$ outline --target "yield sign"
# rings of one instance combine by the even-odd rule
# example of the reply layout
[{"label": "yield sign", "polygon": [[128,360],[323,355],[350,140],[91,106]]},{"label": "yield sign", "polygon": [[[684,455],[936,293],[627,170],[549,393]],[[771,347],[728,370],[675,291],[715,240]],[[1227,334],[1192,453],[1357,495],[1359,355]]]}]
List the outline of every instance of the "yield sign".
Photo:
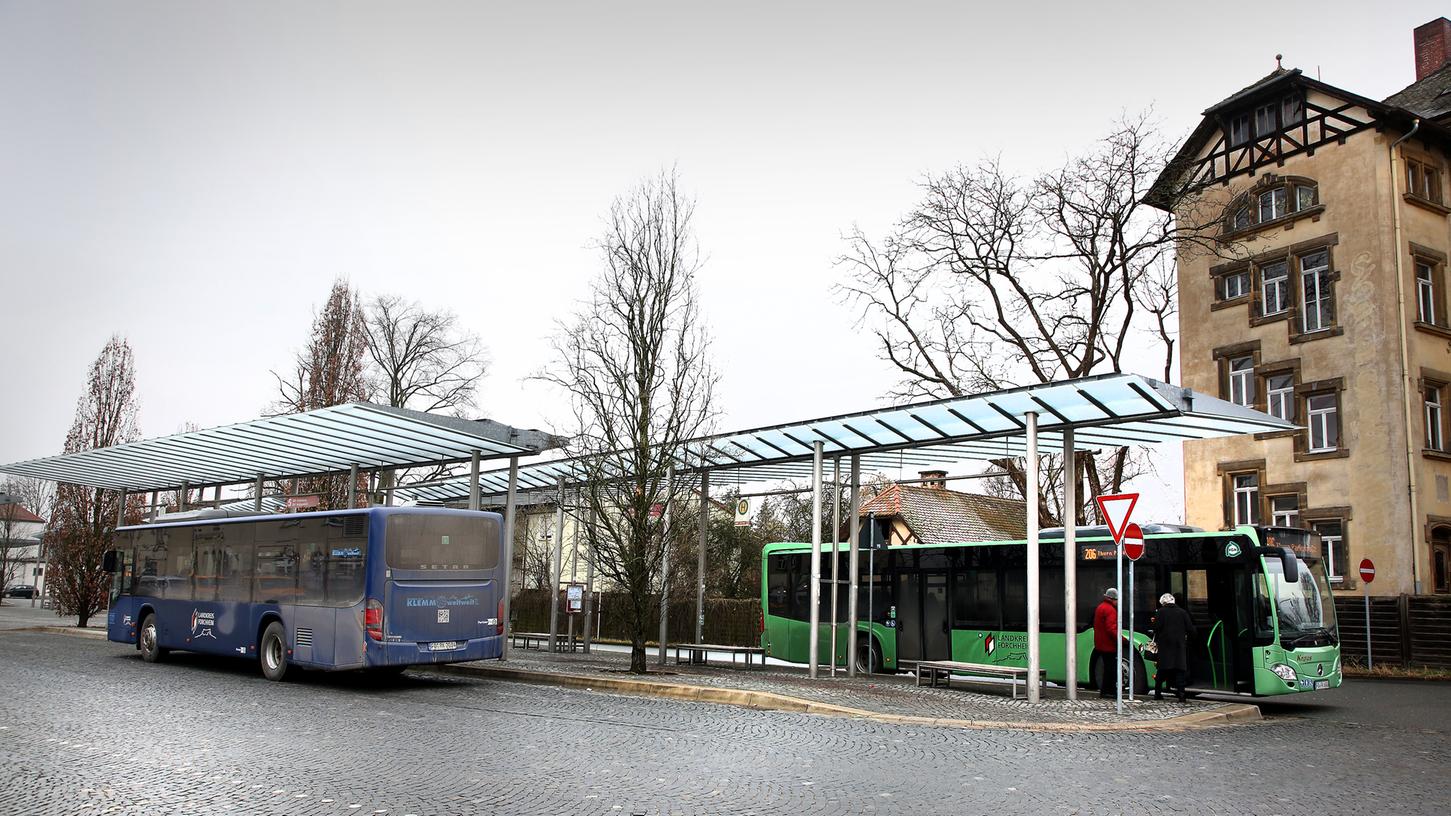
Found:
[{"label": "yield sign", "polygon": [[1101,516],[1109,527],[1110,532],[1116,543],[1121,543],[1128,521],[1139,496],[1138,492],[1122,494],[1097,496],[1096,500]]}]

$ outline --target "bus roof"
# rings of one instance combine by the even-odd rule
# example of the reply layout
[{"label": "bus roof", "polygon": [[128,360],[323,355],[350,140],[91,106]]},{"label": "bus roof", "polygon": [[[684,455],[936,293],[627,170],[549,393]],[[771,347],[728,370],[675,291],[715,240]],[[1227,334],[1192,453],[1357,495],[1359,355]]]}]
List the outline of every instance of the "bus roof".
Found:
[{"label": "bus roof", "polygon": [[[1242,535],[1253,528],[1243,526],[1232,530],[1208,531],[1183,525],[1155,524],[1144,524],[1143,528],[1146,536],[1154,539],[1211,536],[1216,537]],[[1026,539],[1006,539],[971,542],[947,542],[936,544],[925,544],[897,545],[880,549],[894,551],[924,549],[987,546],[1026,546]],[[773,542],[763,546],[763,556],[779,552],[810,551],[812,542]],[[1077,527],[1077,541],[1112,540],[1106,526]],[[1040,533],[1040,543],[1062,540],[1062,527]],[[837,544],[839,552],[849,550],[849,542],[844,541]],[[823,551],[829,551],[832,546],[830,542],[823,542]]]}]

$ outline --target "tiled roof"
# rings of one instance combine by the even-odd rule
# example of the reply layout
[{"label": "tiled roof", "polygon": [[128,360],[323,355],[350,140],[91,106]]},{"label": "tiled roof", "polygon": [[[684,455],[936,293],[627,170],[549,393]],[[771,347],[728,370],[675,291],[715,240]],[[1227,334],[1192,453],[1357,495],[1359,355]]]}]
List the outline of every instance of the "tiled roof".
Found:
[{"label": "tiled roof", "polygon": [[894,485],[861,506],[862,516],[874,512],[879,517],[901,517],[921,544],[930,544],[1024,538],[1026,532],[1025,507],[1023,500],[1007,499],[922,486]]},{"label": "tiled roof", "polygon": [[21,505],[15,504],[0,504],[0,520],[4,520],[12,522],[44,523],[46,521]]},{"label": "tiled roof", "polygon": [[1424,78],[1410,85],[1385,99],[1386,104],[1406,109],[1419,116],[1435,119],[1451,112],[1451,63]]},{"label": "tiled roof", "polygon": [[1297,69],[1285,69],[1278,66],[1274,71],[1236,92],[1228,97],[1213,105],[1205,111],[1205,115],[1224,107],[1231,105],[1239,100],[1256,92],[1288,75],[1300,75],[1301,71]]}]

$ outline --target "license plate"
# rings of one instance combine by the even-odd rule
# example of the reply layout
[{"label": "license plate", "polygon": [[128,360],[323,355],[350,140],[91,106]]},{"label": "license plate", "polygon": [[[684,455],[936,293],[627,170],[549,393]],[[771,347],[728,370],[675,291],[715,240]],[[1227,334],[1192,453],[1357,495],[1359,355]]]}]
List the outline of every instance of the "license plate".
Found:
[{"label": "license plate", "polygon": [[437,642],[431,642],[429,645],[429,651],[441,651],[452,650],[458,648],[458,643],[455,641],[439,641]]},{"label": "license plate", "polygon": [[1330,680],[1319,680],[1315,681],[1314,688],[1317,690],[1325,690],[1330,688]]}]

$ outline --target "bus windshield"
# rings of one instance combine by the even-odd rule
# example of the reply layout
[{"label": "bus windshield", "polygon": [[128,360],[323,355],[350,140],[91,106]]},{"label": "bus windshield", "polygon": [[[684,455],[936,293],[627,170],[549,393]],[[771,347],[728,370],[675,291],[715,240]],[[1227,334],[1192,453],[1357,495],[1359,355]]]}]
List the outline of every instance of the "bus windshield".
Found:
[{"label": "bus windshield", "polygon": [[1298,582],[1286,582],[1282,564],[1278,558],[1265,558],[1264,562],[1270,591],[1275,600],[1281,644],[1287,648],[1333,644],[1337,642],[1334,606],[1323,566],[1319,559],[1298,559]]},{"label": "bus windshield", "polygon": [[389,567],[402,570],[484,570],[497,568],[499,558],[499,533],[497,521],[488,517],[421,514],[401,514],[388,517],[385,535],[385,560]]}]

